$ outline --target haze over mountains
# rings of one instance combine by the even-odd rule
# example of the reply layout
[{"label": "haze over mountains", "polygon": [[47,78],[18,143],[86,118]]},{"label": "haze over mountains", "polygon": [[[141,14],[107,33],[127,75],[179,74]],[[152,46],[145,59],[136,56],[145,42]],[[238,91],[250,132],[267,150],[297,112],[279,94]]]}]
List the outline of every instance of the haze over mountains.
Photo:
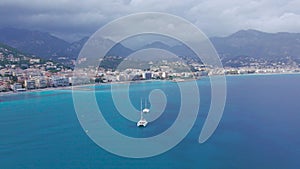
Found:
[{"label": "haze over mountains", "polygon": [[[296,60],[300,60],[300,33],[267,33],[254,30],[242,30],[226,37],[216,37],[210,38],[217,51],[222,59],[232,59],[240,57],[248,57],[268,59],[276,59],[288,57]],[[76,59],[82,47],[88,39],[88,36],[78,41],[71,43],[54,36],[48,33],[43,32],[12,28],[2,28],[0,31],[0,41],[21,51],[47,59],[57,59],[60,57],[64,57],[68,59]],[[161,42],[152,42],[154,43],[147,44],[141,48],[156,48],[168,50],[178,55],[192,56],[193,54],[188,48],[182,45],[169,46]],[[130,49],[119,43],[111,51],[110,55],[116,55],[125,56],[135,51]],[[109,39],[107,43],[112,43]]]},{"label": "haze over mountains", "polygon": [[249,56],[257,58],[275,59],[279,57],[290,57],[300,59],[300,33],[288,33],[284,32],[276,33],[266,33],[255,30],[241,30],[227,37],[217,37],[211,38],[211,40],[219,54],[220,54],[222,58],[226,57],[227,58],[231,58],[239,56]]},{"label": "haze over mountains", "polygon": [[9,28],[2,28],[4,29],[0,29],[0,42],[4,43],[15,48],[19,50],[27,53],[36,55],[40,57],[45,58],[53,56],[57,56],[63,49],[67,49],[70,45],[69,43],[52,35],[48,33],[37,31],[31,31],[23,29]]}]

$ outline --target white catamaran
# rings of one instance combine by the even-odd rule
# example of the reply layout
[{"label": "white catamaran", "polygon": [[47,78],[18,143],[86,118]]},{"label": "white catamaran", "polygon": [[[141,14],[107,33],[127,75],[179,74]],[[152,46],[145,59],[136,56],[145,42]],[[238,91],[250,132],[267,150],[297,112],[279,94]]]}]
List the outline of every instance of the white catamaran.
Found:
[{"label": "white catamaran", "polygon": [[[151,111],[147,108],[146,108],[146,104],[144,110],[142,107],[142,99],[141,101],[141,113],[140,111],[141,115],[140,113],[141,116],[139,121],[137,122],[137,126],[140,127],[147,127],[145,126],[149,123],[147,121],[143,116],[144,113],[148,113]],[[146,101],[145,99],[145,105],[146,103]]]}]

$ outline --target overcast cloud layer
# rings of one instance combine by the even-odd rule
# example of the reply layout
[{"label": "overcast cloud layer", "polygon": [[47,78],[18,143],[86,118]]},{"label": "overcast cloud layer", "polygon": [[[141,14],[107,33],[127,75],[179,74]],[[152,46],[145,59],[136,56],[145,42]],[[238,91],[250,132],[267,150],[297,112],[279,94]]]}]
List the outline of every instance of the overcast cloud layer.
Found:
[{"label": "overcast cloud layer", "polygon": [[182,1],[166,0],[163,1],[159,0],[83,0],[78,1],[64,0],[53,0],[49,1],[33,0],[0,0],[0,27],[12,27],[23,28],[46,31],[69,40],[75,40],[93,33],[102,26],[107,23],[122,16],[138,12],[165,12],[182,17],[193,23],[205,33],[209,36],[222,36],[227,35],[242,29],[255,29],[267,32],[300,32],[300,0],[252,0],[248,1],[244,0],[233,0],[229,1],[219,0],[186,0]]}]

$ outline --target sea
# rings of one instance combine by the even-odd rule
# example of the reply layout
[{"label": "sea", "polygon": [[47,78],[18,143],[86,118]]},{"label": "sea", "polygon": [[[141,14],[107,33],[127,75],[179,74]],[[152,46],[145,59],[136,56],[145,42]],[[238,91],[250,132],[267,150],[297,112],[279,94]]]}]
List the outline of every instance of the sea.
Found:
[{"label": "sea", "polygon": [[[0,96],[0,169],[296,169],[300,168],[300,75],[296,74],[288,75],[258,75],[226,76],[227,92],[226,103],[221,121],[213,135],[205,142],[201,144],[198,141],[199,135],[208,113],[211,102],[211,86],[209,78],[203,78],[197,81],[200,97],[200,105],[195,123],[185,138],[173,148],[161,154],[146,158],[129,158],[110,153],[98,145],[87,135],[87,131],[82,128],[76,114],[70,89],[39,91]],[[141,98],[147,98],[152,90],[158,89],[164,92],[167,101],[164,113],[144,128],[137,128],[135,123],[121,116],[114,104],[111,91],[112,85],[117,85],[121,86],[126,84],[106,84],[93,87],[89,86],[78,88],[75,92],[87,93],[95,90],[96,99],[103,115],[110,125],[118,132],[131,137],[144,138],[158,135],[169,128],[178,115],[181,99],[180,91],[177,83],[166,81],[152,81],[146,82],[131,83],[128,91],[119,90],[115,92],[129,92],[130,103],[138,110]],[[88,105],[88,101],[83,99],[82,103]],[[120,141],[120,146],[128,146]],[[191,82],[179,82],[187,85]]]}]

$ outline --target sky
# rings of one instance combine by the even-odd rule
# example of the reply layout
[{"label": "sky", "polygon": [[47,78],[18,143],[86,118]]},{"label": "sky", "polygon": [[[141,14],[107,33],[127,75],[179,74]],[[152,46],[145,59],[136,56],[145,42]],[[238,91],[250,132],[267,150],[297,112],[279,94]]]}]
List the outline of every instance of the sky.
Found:
[{"label": "sky", "polygon": [[266,32],[300,32],[300,0],[227,0],[183,0],[114,0],[47,0],[0,0],[0,27],[12,27],[43,31],[48,32],[69,41],[74,41],[92,34],[97,30],[106,24],[120,17],[139,12],[163,12],[182,17],[194,24],[205,33],[208,37],[219,36],[226,36],[243,29],[254,29]]}]

